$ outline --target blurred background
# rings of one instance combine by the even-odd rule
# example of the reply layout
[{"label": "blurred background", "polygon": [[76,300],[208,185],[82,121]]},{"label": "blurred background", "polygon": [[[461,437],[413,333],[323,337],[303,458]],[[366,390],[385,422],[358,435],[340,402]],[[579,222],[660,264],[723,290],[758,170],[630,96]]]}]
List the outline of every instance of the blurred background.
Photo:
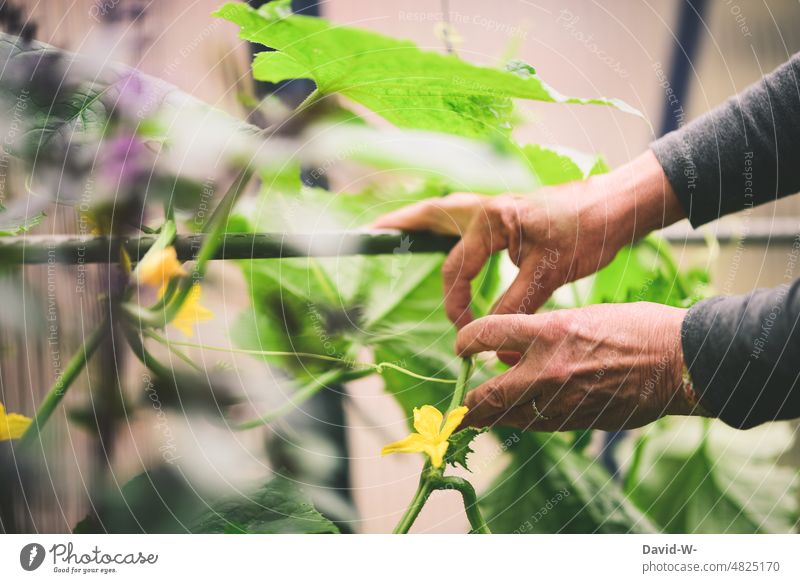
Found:
[{"label": "blurred background", "polygon": [[[519,109],[528,121],[518,135],[519,141],[561,145],[603,154],[612,167],[636,157],[659,135],[697,117],[748,86],[800,49],[800,4],[793,1],[697,0],[507,1],[490,3],[473,0],[378,2],[331,0],[309,5],[331,20],[411,40],[430,50],[443,51],[449,46],[467,61],[492,66],[517,57],[531,63],[543,79],[566,95],[619,97],[645,113],[651,125],[608,108],[551,107],[541,103],[522,103]],[[221,0],[185,0],[166,2],[135,0],[27,0],[19,5],[35,28],[35,39],[75,52],[110,51],[110,58],[125,62],[238,116],[243,114],[238,94],[252,83],[249,76],[249,47],[236,36],[235,26],[210,16]],[[800,226],[800,196],[717,221],[696,234],[679,224],[667,232],[682,263],[708,267],[717,293],[733,294],[782,283],[786,254]],[[352,528],[359,532],[389,532],[416,486],[419,463],[415,455],[379,462],[380,446],[405,434],[399,407],[382,392],[379,378],[352,383],[345,401],[349,470],[358,516]],[[59,498],[58,509],[38,514],[34,526],[37,531],[62,532],[87,512],[83,470],[89,441],[57,414],[63,454],[52,460],[51,482],[44,493]],[[3,400],[9,410],[26,410],[32,393],[40,395],[53,380],[58,361],[44,338],[22,338],[0,329],[4,350],[0,356]],[[200,342],[219,337],[248,302],[239,268],[216,263],[210,274],[211,284],[206,301],[217,317],[199,328]],[[147,441],[154,419],[142,418],[124,430],[115,444],[114,479],[122,484],[158,455],[156,443]],[[416,527],[422,532],[461,532],[467,528],[460,502],[441,493],[442,501],[426,507]],[[478,489],[489,482],[503,462],[491,440],[478,440],[473,481]],[[65,355],[77,348],[73,335],[75,298],[65,287],[53,298],[65,324],[57,348]],[[263,364],[242,357],[228,358],[244,385],[263,379]],[[65,211],[49,216],[40,233],[74,233],[75,217]],[[47,267],[33,267],[26,270],[26,283],[47,293]],[[322,447],[310,456],[309,466],[324,474],[330,454]],[[236,447],[259,448],[263,434],[237,434]],[[124,372],[134,386],[141,385],[142,373],[134,363]],[[703,233],[715,234],[720,243],[719,252],[709,252]],[[59,266],[59,277],[75,279],[73,268]],[[204,354],[201,361],[213,365],[226,357]],[[786,463],[798,465],[797,443]]]}]

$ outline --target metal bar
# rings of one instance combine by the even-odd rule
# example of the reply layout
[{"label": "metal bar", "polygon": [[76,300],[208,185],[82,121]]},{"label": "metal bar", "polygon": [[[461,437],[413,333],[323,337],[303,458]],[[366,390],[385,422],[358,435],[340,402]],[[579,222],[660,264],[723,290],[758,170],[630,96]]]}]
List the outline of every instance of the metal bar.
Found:
[{"label": "metal bar", "polygon": [[[441,253],[449,251],[458,242],[458,237],[439,235],[426,232],[404,232],[389,230],[383,231],[301,234],[271,233],[230,233],[225,235],[224,241],[214,259],[259,259],[305,257],[330,257],[354,255],[376,255],[402,253]],[[26,236],[0,238],[0,264],[41,264],[48,263],[79,264],[116,262],[115,239],[106,237],[58,236]],[[206,235],[179,235],[174,244],[179,259],[183,261],[194,259]],[[143,256],[156,240],[156,236],[122,238],[122,245],[134,262]]]},{"label": "metal bar", "polygon": [[[447,253],[456,243],[459,237],[439,235],[427,232],[403,232],[391,230],[376,231],[319,233],[313,234],[258,233],[226,233],[223,244],[214,259],[259,259],[305,257],[330,257],[354,255],[376,255],[400,253]],[[0,237],[0,265],[59,263],[78,264],[116,262],[114,239],[105,237],[85,237],[74,235],[37,236],[25,235],[16,237]],[[729,225],[720,223],[709,230],[721,245],[734,244],[789,245],[796,244],[800,231],[800,222],[794,219],[755,219],[743,224]],[[674,245],[703,245],[706,241],[702,232],[676,225],[660,233]],[[179,235],[175,242],[178,257],[183,261],[194,259],[204,239],[205,235]],[[157,237],[148,235],[123,239],[122,244],[134,262],[145,254]]]},{"label": "metal bar", "polygon": [[705,245],[708,234],[721,245],[732,245],[743,244],[767,246],[773,245],[778,246],[795,245],[800,237],[800,218],[778,217],[763,217],[735,216],[702,227],[698,230],[694,230],[684,221],[660,231],[661,235],[674,245]]}]

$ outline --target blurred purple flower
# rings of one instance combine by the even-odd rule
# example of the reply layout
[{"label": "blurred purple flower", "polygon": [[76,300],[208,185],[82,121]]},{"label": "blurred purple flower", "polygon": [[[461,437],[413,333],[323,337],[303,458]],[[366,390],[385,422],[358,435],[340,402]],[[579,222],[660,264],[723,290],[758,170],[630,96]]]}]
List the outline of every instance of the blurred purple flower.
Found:
[{"label": "blurred purple flower", "polygon": [[139,71],[132,69],[125,72],[114,84],[114,89],[108,104],[119,118],[136,126],[145,119],[153,115],[158,109],[171,88],[169,84],[156,79],[144,77]]},{"label": "blurred purple flower", "polygon": [[141,182],[146,181],[152,171],[153,155],[140,138],[134,134],[123,134],[104,141],[103,151],[98,161],[98,173],[105,188],[112,192],[119,191],[129,194],[129,189],[143,186]]}]

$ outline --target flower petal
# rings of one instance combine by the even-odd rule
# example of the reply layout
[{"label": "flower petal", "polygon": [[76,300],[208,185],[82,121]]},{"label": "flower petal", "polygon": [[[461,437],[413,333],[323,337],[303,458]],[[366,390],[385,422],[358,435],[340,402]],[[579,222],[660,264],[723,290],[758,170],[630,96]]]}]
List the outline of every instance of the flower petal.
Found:
[{"label": "flower petal", "polygon": [[425,452],[428,442],[420,435],[416,433],[412,433],[405,438],[382,447],[381,456],[393,453],[408,453]]},{"label": "flower petal", "polygon": [[174,318],[171,323],[190,339],[193,335],[194,325],[201,321],[213,319],[213,312],[201,305],[199,303],[202,290],[200,284],[194,284],[186,298],[182,306]]},{"label": "flower petal", "polygon": [[437,443],[426,443],[425,453],[430,457],[432,466],[438,468],[442,465],[444,456],[449,446],[449,442],[445,441],[442,441]]},{"label": "flower petal", "polygon": [[442,425],[443,415],[438,409],[430,405],[424,405],[423,407],[414,409],[414,427],[418,433],[427,439],[434,442],[439,440],[440,430]]},{"label": "flower petal", "polygon": [[31,419],[23,415],[17,414],[11,414],[5,415],[3,412],[0,416],[0,441],[20,438],[32,421]]},{"label": "flower petal", "polygon": [[146,256],[137,269],[137,280],[141,283],[157,287],[162,286],[174,278],[186,276],[187,274],[182,265],[177,259],[177,254],[174,247],[169,246],[151,255]]},{"label": "flower petal", "polygon": [[461,423],[469,409],[465,406],[461,406],[448,413],[447,418],[441,430],[440,437],[443,440],[447,440]]}]

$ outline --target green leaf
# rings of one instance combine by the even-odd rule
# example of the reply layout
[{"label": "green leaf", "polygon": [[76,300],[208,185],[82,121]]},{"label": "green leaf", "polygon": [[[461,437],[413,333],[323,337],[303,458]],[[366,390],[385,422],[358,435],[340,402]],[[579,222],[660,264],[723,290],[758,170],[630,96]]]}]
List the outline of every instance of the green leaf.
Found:
[{"label": "green leaf", "polygon": [[572,450],[569,444],[558,434],[531,433],[503,431],[498,433],[502,441],[502,447],[510,452],[511,462],[481,498],[481,507],[491,530],[498,533],[608,533],[653,532],[654,528],[648,519],[626,499],[620,487],[598,462]]},{"label": "green leaf", "polygon": [[523,154],[541,184],[546,185],[554,185],[572,181],[585,179],[592,175],[603,173],[608,170],[601,156],[590,155],[568,148],[537,145],[527,145],[523,147]]},{"label": "green leaf", "polygon": [[[627,112],[639,113],[619,100],[574,98],[563,96],[539,79],[532,67],[514,61],[506,71],[472,65],[454,56],[422,51],[412,43],[360,29],[334,25],[324,19],[290,14],[286,3],[278,7],[268,4],[257,11],[242,3],[227,3],[214,14],[241,26],[240,37],[262,44],[286,55],[288,59],[269,57],[257,59],[254,73],[257,79],[274,80],[282,76],[308,73],[322,94],[338,93],[363,105],[399,126],[442,131],[472,137],[508,136],[511,128],[512,97],[552,102],[611,105]],[[263,62],[275,64],[277,58],[277,67],[268,70]]]},{"label": "green leaf", "polygon": [[473,439],[479,435],[488,431],[488,428],[481,428],[467,427],[451,435],[449,440],[450,444],[447,452],[445,456],[445,462],[455,467],[460,464],[464,469],[469,470],[467,457],[473,452],[470,446]]},{"label": "green leaf", "polygon": [[286,53],[274,51],[270,51],[257,54],[253,63],[253,71],[256,78],[262,81],[277,83],[284,80],[302,78],[313,78],[311,72]]},{"label": "green leaf", "polygon": [[706,285],[708,281],[708,274],[706,270],[699,269],[679,271],[669,243],[652,235],[632,246],[623,248],[610,264],[597,273],[593,278],[588,303],[616,303],[646,301],[681,307],[686,307],[706,294]]},{"label": "green leaf", "polygon": [[24,43],[17,37],[0,33],[0,59],[4,64],[4,74],[0,86],[0,105],[5,119],[15,120],[16,129],[13,140],[9,138],[2,146],[12,154],[25,158],[34,157],[55,136],[60,135],[67,139],[82,141],[84,134],[99,138],[108,112],[100,99],[105,91],[104,79],[96,79],[94,83],[81,81],[76,75],[65,75],[65,67],[74,55],[37,42]]},{"label": "green leaf", "polygon": [[149,470],[134,477],[121,487],[109,488],[94,500],[95,511],[77,524],[73,532],[82,534],[95,533],[187,533],[187,525],[196,515],[207,509],[207,503],[186,481],[176,470],[169,466],[164,465]]},{"label": "green leaf", "polygon": [[0,209],[0,236],[16,236],[29,231],[36,226],[40,224],[45,216],[45,212],[39,212],[33,215],[28,215],[23,212],[16,214],[9,213],[3,209]]},{"label": "green leaf", "polygon": [[120,488],[112,488],[94,501],[95,512],[79,522],[74,529],[74,533],[222,533],[226,532],[269,533],[337,533],[336,526],[316,511],[309,500],[300,490],[297,484],[281,477],[274,478],[253,494],[216,500],[202,496],[180,471],[164,464],[134,477]]},{"label": "green leaf", "polygon": [[334,523],[323,516],[316,510],[308,497],[302,493],[297,483],[282,477],[277,477],[253,495],[226,500],[212,505],[212,509],[199,518],[190,529],[195,533],[220,534],[224,533],[245,534],[335,534],[340,531]]},{"label": "green leaf", "polygon": [[793,532],[800,513],[797,502],[800,483],[796,469],[778,464],[778,458],[791,447],[793,436],[792,428],[786,423],[774,423],[743,432],[726,426],[720,422],[692,418],[680,419],[670,418],[650,427],[640,439],[626,484],[628,495],[646,514],[667,533],[784,533]]}]

